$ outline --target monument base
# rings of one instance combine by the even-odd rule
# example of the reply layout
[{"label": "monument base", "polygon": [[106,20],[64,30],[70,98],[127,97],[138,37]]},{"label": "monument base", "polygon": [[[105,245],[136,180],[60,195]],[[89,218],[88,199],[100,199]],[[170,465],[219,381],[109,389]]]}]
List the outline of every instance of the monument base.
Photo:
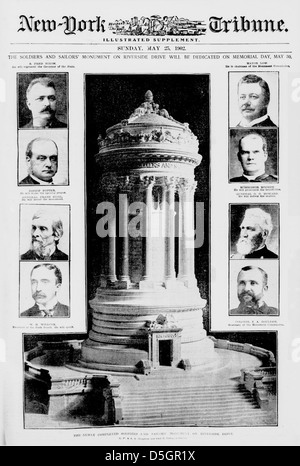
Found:
[{"label": "monument base", "polygon": [[[67,361],[70,356],[74,357],[74,352],[62,345],[43,348],[41,345],[28,354],[25,373],[25,428],[55,428],[96,427],[111,425],[120,425],[129,427],[180,426],[224,427],[261,426],[277,426],[276,368],[273,364],[273,356],[260,348],[222,341],[222,347],[227,346],[235,349],[219,349],[219,342],[215,341],[216,348],[214,364],[186,370],[170,367],[160,367],[147,375],[111,372],[85,368],[76,362],[59,365],[63,361]],[[54,357],[59,353],[59,359]]]},{"label": "monument base", "polygon": [[[118,372],[141,373],[138,367],[139,361],[148,360],[152,367],[154,362],[149,357],[149,351],[135,348],[130,348],[95,344],[92,340],[88,340],[83,343],[81,357],[79,362],[82,367],[98,370],[112,372]],[[184,343],[181,344],[181,352],[176,361],[175,366],[176,368],[182,360],[189,360],[192,367],[198,368],[212,364],[217,360],[213,342],[207,336],[203,340],[194,342]],[[165,367],[175,367],[171,363]]]}]

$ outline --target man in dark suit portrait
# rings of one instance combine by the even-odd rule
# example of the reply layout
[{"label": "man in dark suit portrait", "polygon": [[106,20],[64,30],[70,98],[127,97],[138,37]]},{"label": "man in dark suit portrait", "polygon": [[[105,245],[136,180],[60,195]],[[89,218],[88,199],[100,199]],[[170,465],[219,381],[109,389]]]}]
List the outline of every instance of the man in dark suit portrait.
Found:
[{"label": "man in dark suit portrait", "polygon": [[237,282],[238,290],[238,297],[240,304],[238,308],[230,311],[230,316],[247,316],[251,315],[262,316],[278,316],[280,312],[276,308],[268,306],[265,301],[264,298],[268,290],[268,275],[262,268],[248,266],[243,268],[239,274]]},{"label": "man in dark suit portrait", "polygon": [[48,318],[54,318],[69,317],[69,306],[62,304],[58,301],[58,293],[62,285],[62,275],[61,271],[57,266],[50,264],[42,264],[35,266],[31,273],[31,286],[32,296],[35,302],[35,305],[21,314],[21,317]]},{"label": "man in dark suit portrait", "polygon": [[28,144],[26,151],[26,161],[29,175],[19,183],[22,185],[54,185],[53,177],[57,174],[58,168],[58,146],[53,140],[45,138],[36,138]]},{"label": "man in dark suit portrait", "polygon": [[275,183],[278,179],[276,176],[266,173],[266,163],[268,159],[268,144],[266,138],[258,133],[251,133],[243,137],[239,142],[238,158],[243,169],[243,174],[242,176],[231,179],[230,182],[238,182],[243,183],[254,182]]},{"label": "man in dark suit portrait", "polygon": [[242,117],[242,119],[238,125],[238,127],[250,128],[251,127],[276,127],[276,126],[268,115],[268,107],[270,103],[270,99],[271,95],[269,86],[267,82],[258,76],[254,75],[247,75],[241,79],[238,85],[238,91],[239,105]]},{"label": "man in dark suit portrait", "polygon": [[53,129],[62,128],[67,128],[67,125],[56,118],[56,105],[57,105],[55,85],[51,78],[41,77],[33,80],[28,87],[26,94],[26,100],[27,106],[31,112],[32,116],[31,120],[22,128],[25,129],[45,129],[49,128]]},{"label": "man in dark suit portrait", "polygon": [[237,253],[230,258],[234,259],[278,259],[278,256],[268,248],[266,244],[273,230],[273,225],[271,215],[262,209],[260,208],[249,208],[246,212],[242,223],[240,227],[241,230],[240,237],[236,245]]},{"label": "man in dark suit portrait", "polygon": [[21,261],[68,261],[68,256],[60,250],[58,248],[59,243],[64,233],[63,224],[61,220],[58,216],[53,216],[45,210],[37,212],[34,216],[33,215],[31,233],[31,249],[21,256]]}]

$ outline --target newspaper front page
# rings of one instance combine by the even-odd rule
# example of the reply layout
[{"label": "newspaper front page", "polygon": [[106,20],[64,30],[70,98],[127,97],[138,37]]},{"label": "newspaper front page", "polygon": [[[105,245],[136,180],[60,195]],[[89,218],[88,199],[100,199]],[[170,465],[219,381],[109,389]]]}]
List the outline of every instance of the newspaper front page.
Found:
[{"label": "newspaper front page", "polygon": [[[300,208],[299,173],[300,69],[299,2],[290,0],[286,7],[279,1],[182,2],[94,1],[13,1],[1,4],[0,71],[2,260],[1,274],[0,393],[1,442],[5,445],[102,445],[115,448],[109,460],[124,460],[117,447],[151,446],[206,445],[300,445],[299,413],[300,320],[299,315],[299,244]],[[153,450],[151,461],[160,459]]]}]

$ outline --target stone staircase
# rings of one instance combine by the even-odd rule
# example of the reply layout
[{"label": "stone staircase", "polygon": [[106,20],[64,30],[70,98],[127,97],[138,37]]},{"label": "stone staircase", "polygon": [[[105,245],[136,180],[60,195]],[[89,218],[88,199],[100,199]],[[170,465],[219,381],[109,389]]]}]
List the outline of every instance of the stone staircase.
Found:
[{"label": "stone staircase", "polygon": [[193,377],[181,378],[180,383],[172,383],[172,377],[161,382],[155,375],[146,380],[123,385],[122,392],[122,401],[123,419],[119,424],[124,426],[141,427],[151,426],[160,427],[166,426],[171,427],[190,426],[213,427],[235,427],[276,425],[276,414],[261,410],[249,392],[236,380],[219,386],[211,385],[200,385]]}]

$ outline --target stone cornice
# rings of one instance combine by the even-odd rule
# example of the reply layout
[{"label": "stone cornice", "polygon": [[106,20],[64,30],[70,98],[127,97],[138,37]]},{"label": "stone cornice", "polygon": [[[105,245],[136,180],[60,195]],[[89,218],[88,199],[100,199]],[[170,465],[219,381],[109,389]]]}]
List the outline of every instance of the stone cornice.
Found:
[{"label": "stone cornice", "polygon": [[[143,168],[147,164],[179,163],[182,164],[189,165],[194,168],[201,164],[202,158],[200,154],[193,152],[188,152],[184,150],[180,150],[169,147],[169,148],[164,147],[159,149],[155,148],[120,147],[118,148],[111,148],[104,152],[101,152],[95,156],[97,161],[104,169],[110,169],[113,167],[131,169],[137,168],[135,169]],[[156,165],[156,169],[160,166]]]}]

